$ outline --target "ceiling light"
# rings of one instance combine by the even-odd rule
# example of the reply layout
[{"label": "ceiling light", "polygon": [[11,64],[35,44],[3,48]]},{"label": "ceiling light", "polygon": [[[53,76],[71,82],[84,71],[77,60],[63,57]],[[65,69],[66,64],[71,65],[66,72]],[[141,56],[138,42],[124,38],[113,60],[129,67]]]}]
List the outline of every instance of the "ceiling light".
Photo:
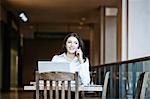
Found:
[{"label": "ceiling light", "polygon": [[23,12],[22,11],[19,15],[19,16],[23,22],[27,22],[28,20],[28,19],[25,13]]}]

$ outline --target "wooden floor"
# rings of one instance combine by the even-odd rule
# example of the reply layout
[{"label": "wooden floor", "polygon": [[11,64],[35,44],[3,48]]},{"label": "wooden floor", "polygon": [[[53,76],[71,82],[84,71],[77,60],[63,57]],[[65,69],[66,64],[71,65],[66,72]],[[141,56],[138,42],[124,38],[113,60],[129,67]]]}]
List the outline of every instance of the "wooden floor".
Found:
[{"label": "wooden floor", "polygon": [[1,92],[1,98],[0,99],[34,99],[34,93],[33,92],[29,92],[28,90],[28,92],[22,91],[11,91],[9,92]]},{"label": "wooden floor", "polygon": [[[34,99],[34,92],[30,91],[25,91],[21,90],[17,91],[19,90],[12,90],[14,91],[6,92],[0,92],[0,99]],[[85,97],[87,98],[83,98],[86,99],[101,99],[98,97]]]}]

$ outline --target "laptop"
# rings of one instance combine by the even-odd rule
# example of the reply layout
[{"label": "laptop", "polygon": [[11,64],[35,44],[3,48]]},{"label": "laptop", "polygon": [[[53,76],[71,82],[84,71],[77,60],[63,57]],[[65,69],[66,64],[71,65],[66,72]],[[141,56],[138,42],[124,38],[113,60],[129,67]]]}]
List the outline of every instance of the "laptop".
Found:
[{"label": "laptop", "polygon": [[46,72],[56,72],[54,71],[61,72],[70,72],[69,63],[59,62],[46,61],[42,60],[41,62],[41,60],[37,62],[39,63],[36,65],[38,65],[38,69],[39,73]]}]

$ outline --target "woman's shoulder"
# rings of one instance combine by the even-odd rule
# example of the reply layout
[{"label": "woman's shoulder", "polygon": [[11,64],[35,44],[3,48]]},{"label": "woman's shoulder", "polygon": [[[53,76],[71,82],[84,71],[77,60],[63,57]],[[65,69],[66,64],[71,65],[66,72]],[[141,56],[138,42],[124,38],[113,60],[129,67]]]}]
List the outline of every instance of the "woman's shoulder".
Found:
[{"label": "woman's shoulder", "polygon": [[64,58],[64,53],[60,54],[58,54],[53,56],[52,60],[62,58]]}]

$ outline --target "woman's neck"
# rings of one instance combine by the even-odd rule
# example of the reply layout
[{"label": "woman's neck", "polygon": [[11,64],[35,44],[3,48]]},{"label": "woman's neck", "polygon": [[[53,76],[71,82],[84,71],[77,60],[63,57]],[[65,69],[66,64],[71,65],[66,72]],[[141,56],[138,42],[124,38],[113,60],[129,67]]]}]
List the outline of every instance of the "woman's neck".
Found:
[{"label": "woman's neck", "polygon": [[72,61],[74,59],[75,55],[75,54],[70,53],[66,53],[67,59],[68,61]]}]

